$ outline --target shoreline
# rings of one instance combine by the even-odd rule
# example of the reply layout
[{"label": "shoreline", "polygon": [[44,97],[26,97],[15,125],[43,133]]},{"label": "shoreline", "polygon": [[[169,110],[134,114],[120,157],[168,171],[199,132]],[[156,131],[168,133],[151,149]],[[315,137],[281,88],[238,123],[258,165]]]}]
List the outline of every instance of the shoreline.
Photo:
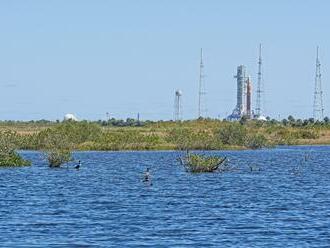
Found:
[{"label": "shoreline", "polygon": [[[291,148],[298,147],[330,147],[330,144],[295,144],[291,145],[277,145],[273,147],[268,147],[257,149],[250,149],[246,148],[236,149],[208,149],[210,150],[204,149],[187,149],[191,152],[216,152],[237,151],[251,151],[270,150],[287,147]],[[91,152],[104,153],[108,152],[115,153],[121,153],[140,152],[144,152],[148,153],[155,152],[186,152],[186,150],[164,149],[149,149],[144,150],[140,149],[142,150],[74,150],[71,152],[76,153],[82,153],[86,152],[87,153]],[[20,149],[16,152],[23,153],[43,152],[43,150],[42,149],[38,150],[29,150],[31,149],[24,150]]]},{"label": "shoreline", "polygon": [[33,150],[38,151],[59,149],[63,149],[81,151],[183,151],[188,150],[219,151],[256,150],[262,148],[266,148],[282,146],[323,146],[330,145],[330,124],[312,124],[305,126],[284,125],[280,123],[249,121],[245,123],[214,120],[196,120],[183,122],[159,122],[137,127],[123,127],[103,126],[97,123],[91,122],[61,122],[47,127],[42,124],[13,124],[1,127],[0,135],[3,139],[3,144],[11,144],[17,150]]}]

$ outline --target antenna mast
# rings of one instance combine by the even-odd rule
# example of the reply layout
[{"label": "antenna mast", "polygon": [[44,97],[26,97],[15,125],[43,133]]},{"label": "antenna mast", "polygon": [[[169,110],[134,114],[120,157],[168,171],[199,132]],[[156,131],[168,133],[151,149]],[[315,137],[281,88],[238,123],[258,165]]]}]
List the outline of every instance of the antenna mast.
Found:
[{"label": "antenna mast", "polygon": [[257,74],[258,79],[257,84],[257,90],[256,107],[256,116],[259,117],[262,115],[261,103],[262,85],[262,63],[261,48],[262,48],[260,43],[259,46],[259,52],[258,69],[258,76]]},{"label": "antenna mast", "polygon": [[198,118],[203,117],[204,113],[207,110],[205,109],[204,108],[204,96],[206,95],[204,81],[205,76],[204,73],[203,55],[203,51],[201,47],[200,62],[200,67],[199,82],[199,86],[198,111]]},{"label": "antenna mast", "polygon": [[319,59],[319,48],[317,45],[316,58],[316,63],[315,82],[314,98],[313,111],[313,116],[314,120],[317,120],[322,121],[324,117],[323,95],[321,80],[321,65]]}]

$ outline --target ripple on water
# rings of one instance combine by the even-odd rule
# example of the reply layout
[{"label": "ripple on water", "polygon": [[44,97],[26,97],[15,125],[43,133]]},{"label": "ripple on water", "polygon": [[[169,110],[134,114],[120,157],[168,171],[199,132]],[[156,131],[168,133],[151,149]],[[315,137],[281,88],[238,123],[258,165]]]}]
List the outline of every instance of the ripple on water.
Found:
[{"label": "ripple on water", "polygon": [[[78,171],[71,168],[49,169],[38,152],[23,152],[23,156],[33,161],[33,166],[26,168],[8,168],[0,169],[0,247],[16,247],[21,245],[40,247],[109,247],[114,246],[135,247],[139,246],[162,247],[198,247],[202,246],[225,247],[330,247],[330,149],[326,146],[319,147],[280,147],[275,149],[254,151],[213,151],[208,153],[227,156],[234,169],[231,173],[187,174],[175,159],[181,154],[177,152],[80,152],[75,154],[76,158],[83,161],[83,167]],[[152,185],[142,183],[142,175],[147,166],[151,169]]]}]

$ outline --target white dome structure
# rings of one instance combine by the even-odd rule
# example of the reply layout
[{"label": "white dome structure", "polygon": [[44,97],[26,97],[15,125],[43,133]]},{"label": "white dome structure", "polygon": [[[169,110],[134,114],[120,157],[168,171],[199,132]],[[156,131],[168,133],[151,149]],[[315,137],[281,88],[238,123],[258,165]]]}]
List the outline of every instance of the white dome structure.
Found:
[{"label": "white dome structure", "polygon": [[256,118],[258,119],[256,120],[263,121],[267,121],[267,118],[264,116],[260,116]]},{"label": "white dome structure", "polygon": [[64,117],[64,121],[78,121],[78,118],[73,114],[68,113],[68,115],[67,113]]}]

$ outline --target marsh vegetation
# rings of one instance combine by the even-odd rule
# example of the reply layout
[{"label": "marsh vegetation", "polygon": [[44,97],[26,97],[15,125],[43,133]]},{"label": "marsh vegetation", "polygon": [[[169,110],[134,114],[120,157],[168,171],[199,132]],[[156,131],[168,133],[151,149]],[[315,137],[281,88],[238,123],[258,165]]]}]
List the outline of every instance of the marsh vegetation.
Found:
[{"label": "marsh vegetation", "polygon": [[0,167],[11,167],[26,166],[31,165],[29,161],[25,160],[18,154],[16,150],[18,146],[17,143],[16,135],[14,132],[10,131],[1,131],[0,134]]},{"label": "marsh vegetation", "polygon": [[226,158],[224,157],[213,156],[209,156],[187,152],[186,156],[180,158],[181,163],[188,172],[196,173],[209,172],[214,172],[218,170],[223,172],[224,171],[228,170],[228,168],[225,164]]},{"label": "marsh vegetation", "polygon": [[[279,122],[271,119],[267,122],[257,121],[230,122],[217,120],[206,119],[178,122],[169,121],[147,122],[139,122],[131,120],[124,121],[94,122],[49,122],[45,121],[33,122],[0,122],[1,137],[8,139],[5,132],[10,132],[10,144],[14,145],[15,149],[32,150],[42,150],[49,154],[50,161],[67,161],[72,150],[188,150],[213,150],[236,149],[258,149],[277,145],[330,144],[330,124],[327,119],[323,122],[315,122],[311,120],[296,120],[292,117]],[[57,159],[59,154],[63,154],[63,159]]]}]

